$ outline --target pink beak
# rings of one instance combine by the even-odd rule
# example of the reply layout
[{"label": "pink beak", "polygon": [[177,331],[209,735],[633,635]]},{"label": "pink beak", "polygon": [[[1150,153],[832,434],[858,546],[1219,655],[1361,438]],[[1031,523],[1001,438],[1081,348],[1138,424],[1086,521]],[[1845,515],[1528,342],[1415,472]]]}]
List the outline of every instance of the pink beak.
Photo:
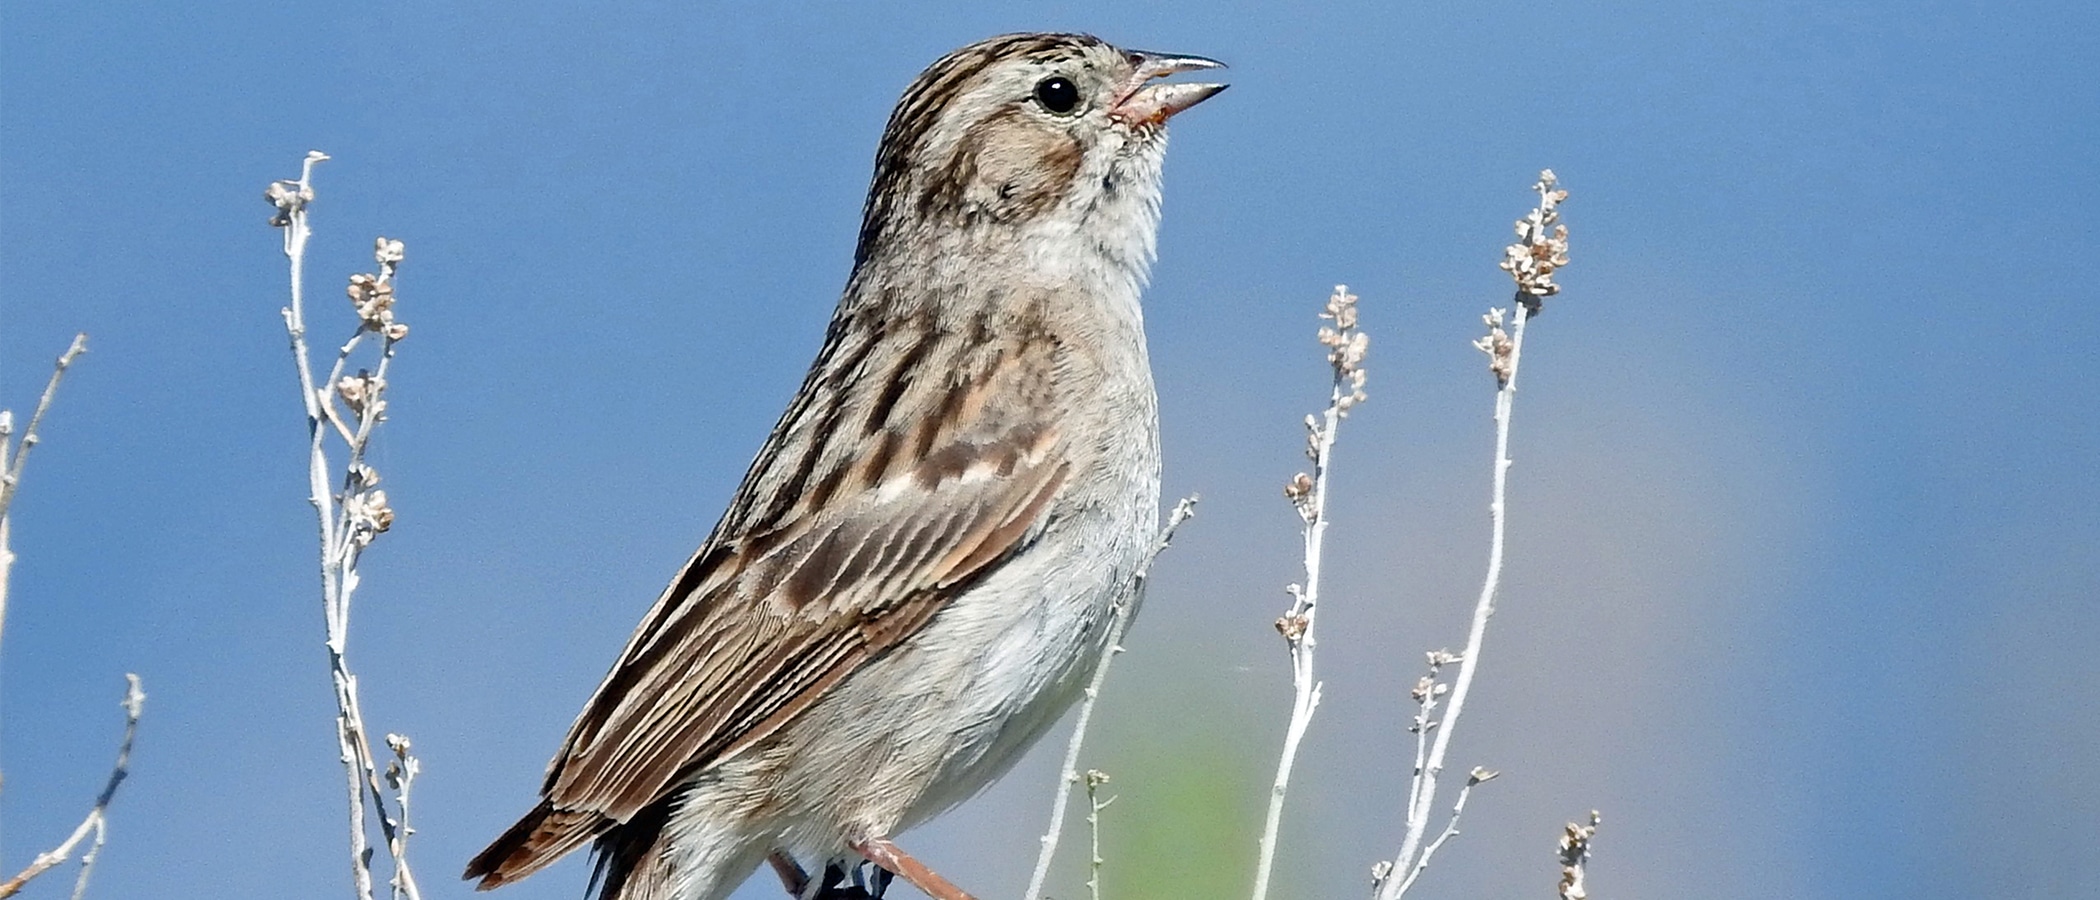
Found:
[{"label": "pink beak", "polygon": [[1136,67],[1108,112],[1110,117],[1128,126],[1159,125],[1174,115],[1195,105],[1225,89],[1228,85],[1205,83],[1174,83],[1146,85],[1151,80],[1183,72],[1225,67],[1223,63],[1201,57],[1131,51],[1129,57]]}]

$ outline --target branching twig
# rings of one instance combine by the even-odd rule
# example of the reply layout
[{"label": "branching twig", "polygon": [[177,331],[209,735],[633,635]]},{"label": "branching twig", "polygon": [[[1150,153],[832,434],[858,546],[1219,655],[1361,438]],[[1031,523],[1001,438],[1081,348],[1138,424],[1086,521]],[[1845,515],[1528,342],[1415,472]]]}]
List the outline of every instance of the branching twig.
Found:
[{"label": "branching twig", "polygon": [[1398,890],[1404,893],[1427,868],[1434,854],[1451,838],[1459,834],[1458,826],[1473,787],[1500,776],[1498,771],[1475,766],[1461,788],[1444,827],[1437,837],[1424,848],[1420,856],[1404,877]]},{"label": "branching twig", "polygon": [[1072,735],[1069,739],[1054,796],[1051,818],[1047,829],[1040,839],[1039,855],[1023,898],[1030,900],[1040,899],[1061,836],[1066,809],[1069,805],[1071,786],[1082,778],[1077,768],[1079,756],[1095,705],[1113,658],[1123,650],[1121,642],[1132,615],[1132,607],[1142,601],[1153,562],[1170,544],[1178,530],[1194,513],[1199,496],[1191,495],[1179,500],[1133,577],[1133,584],[1126,597],[1111,608],[1106,647],[1091,676],[1080,703]]},{"label": "branching twig", "polygon": [[[1520,240],[1506,248],[1502,267],[1516,282],[1514,326],[1505,332],[1505,311],[1493,308],[1485,318],[1489,333],[1475,345],[1490,356],[1490,370],[1497,378],[1495,458],[1490,508],[1491,534],[1487,573],[1474,610],[1465,651],[1457,658],[1459,673],[1449,693],[1449,710],[1440,723],[1427,718],[1433,703],[1423,703],[1423,713],[1417,720],[1418,756],[1406,814],[1406,831],[1397,857],[1374,869],[1374,884],[1377,900],[1396,900],[1414,883],[1436,848],[1455,833],[1464,794],[1440,836],[1426,849],[1423,845],[1448,747],[1477,670],[1487,625],[1493,613],[1504,558],[1506,477],[1512,463],[1508,451],[1511,416],[1526,322],[1540,310],[1543,298],[1558,293],[1560,286],[1551,279],[1558,268],[1567,265],[1567,228],[1559,223],[1558,204],[1568,196],[1548,169],[1534,186],[1541,203],[1515,225]],[[1421,739],[1429,729],[1437,729],[1425,760],[1420,753]],[[1466,789],[1479,781],[1477,768]]]},{"label": "branching twig", "polygon": [[79,332],[65,352],[58,357],[52,374],[18,442],[12,441],[14,427],[12,411],[0,409],[0,633],[4,633],[11,566],[15,560],[10,541],[9,511],[30,451],[39,441],[39,425],[54,401],[58,387],[69,367],[87,348],[87,335]]},{"label": "branching twig", "polygon": [[[271,223],[284,229],[284,251],[290,262],[290,305],[282,311],[296,367],[309,431],[309,500],[317,514],[326,641],[336,702],[339,757],[345,769],[354,882],[358,900],[371,900],[372,890],[365,816],[367,802],[377,812],[381,833],[393,863],[392,896],[398,900],[421,900],[406,856],[408,788],[417,768],[405,738],[387,736],[397,760],[389,765],[388,778],[398,792],[392,808],[382,784],[361,711],[356,678],[347,664],[346,645],[351,603],[360,578],[356,567],[363,550],[391,526],[394,514],[365,455],[374,429],[384,420],[386,379],[398,342],[407,335],[407,325],[394,321],[394,273],[403,256],[402,242],[380,238],[374,247],[378,273],[351,276],[348,292],[360,320],[356,332],[341,345],[325,382],[316,384],[308,345],[303,292],[304,252],[311,234],[306,209],[314,197],[311,178],[314,165],[329,158],[316,150],[306,157],[299,180],[272,183],[265,196],[278,210]],[[340,493],[331,492],[327,437],[332,433],[344,440],[348,453]],[[345,376],[350,358],[367,337],[376,337],[380,343],[375,369]]]},{"label": "branching twig", "polygon": [[1341,420],[1366,397],[1363,388],[1367,374],[1362,364],[1367,351],[1368,337],[1358,329],[1357,297],[1338,284],[1321,315],[1335,324],[1319,329],[1319,340],[1327,349],[1333,375],[1329,405],[1319,418],[1307,415],[1308,444],[1306,452],[1313,465],[1313,474],[1298,474],[1284,490],[1302,520],[1304,583],[1287,588],[1293,603],[1274,624],[1287,643],[1292,669],[1293,705],[1272,788],[1260,842],[1252,898],[1263,900],[1267,895],[1290,774],[1300,744],[1320,700],[1321,684],[1314,679],[1315,625],[1318,604],[1331,456]]},{"label": "branching twig", "polygon": [[139,679],[135,674],[127,674],[127,691],[122,705],[126,712],[125,730],[111,774],[87,816],[65,841],[53,849],[37,856],[28,867],[0,885],[0,899],[14,896],[26,883],[67,860],[82,842],[92,837],[87,850],[81,857],[81,867],[72,895],[73,900],[83,897],[94,865],[106,838],[108,808],[117,790],[128,774],[128,764],[145,698]]}]

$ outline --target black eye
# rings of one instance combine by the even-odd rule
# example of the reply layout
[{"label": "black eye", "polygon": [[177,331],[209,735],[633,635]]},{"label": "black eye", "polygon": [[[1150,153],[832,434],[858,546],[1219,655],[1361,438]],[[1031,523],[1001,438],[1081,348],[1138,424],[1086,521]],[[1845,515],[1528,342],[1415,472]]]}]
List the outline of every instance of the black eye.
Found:
[{"label": "black eye", "polygon": [[1064,77],[1054,76],[1040,81],[1034,88],[1034,98],[1047,110],[1056,114],[1067,114],[1076,109],[1079,103],[1079,92],[1075,85]]}]

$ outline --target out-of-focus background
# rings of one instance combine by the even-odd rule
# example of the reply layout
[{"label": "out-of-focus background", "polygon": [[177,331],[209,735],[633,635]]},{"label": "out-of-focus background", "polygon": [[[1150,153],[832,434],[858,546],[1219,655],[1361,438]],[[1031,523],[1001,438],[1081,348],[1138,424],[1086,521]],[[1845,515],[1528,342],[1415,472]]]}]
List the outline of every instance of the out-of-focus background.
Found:
[{"label": "out-of-focus background", "polygon": [[[140,672],[151,698],[93,896],[343,897],[349,888],[297,398],[281,323],[285,269],[261,190],[321,148],[310,285],[322,347],[351,326],[339,288],[381,234],[407,241],[399,315],[409,323],[375,460],[401,518],[367,557],[351,644],[372,728],[410,734],[423,761],[414,850],[430,898],[465,895],[452,873],[532,801],[545,759],[644,609],[708,529],[813,352],[847,270],[871,154],[893,99],[921,67],[949,49],[1003,30],[1085,29],[1126,45],[1226,59],[1234,89],[1175,122],[1159,261],[1147,300],[1172,493],[1203,492],[1112,677],[1085,764],[1111,773],[1103,887],[1110,897],[1230,897],[1244,890],[1289,695],[1283,648],[1270,626],[1297,571],[1296,522],[1279,489],[1302,465],[1300,419],[1326,392],[1313,315],[1334,283],[1351,284],[1372,337],[1370,399],[1342,434],[1321,662],[1326,687],[1285,820],[1279,897],[1358,897],[1399,840],[1411,685],[1426,649],[1458,645],[1484,563],[1492,381],[1471,341],[1511,288],[1494,264],[1542,166],[1563,177],[1575,262],[1527,344],[1513,453],[1510,577],[1451,765],[1501,768],[1418,890],[1422,897],[1550,897],[1560,823],[1603,809],[1591,887],[1596,897],[2060,897],[2083,893],[2100,816],[2100,607],[2099,291],[2090,272],[2100,106],[2090,75],[2100,14],[2084,3],[1657,3],[731,5],[10,3],[0,14],[0,401],[24,412],[76,328],[93,346],[65,386],[13,512],[17,562],[0,669],[0,867],[12,871],[70,830],[101,785],[119,731],[122,672]],[[981,897],[1018,894],[1046,816],[1056,752],[1041,749],[992,790],[905,842]],[[575,898],[587,871],[579,857],[498,896]],[[1059,898],[1083,891],[1083,832],[1052,883]],[[738,896],[774,897],[769,875]]]}]

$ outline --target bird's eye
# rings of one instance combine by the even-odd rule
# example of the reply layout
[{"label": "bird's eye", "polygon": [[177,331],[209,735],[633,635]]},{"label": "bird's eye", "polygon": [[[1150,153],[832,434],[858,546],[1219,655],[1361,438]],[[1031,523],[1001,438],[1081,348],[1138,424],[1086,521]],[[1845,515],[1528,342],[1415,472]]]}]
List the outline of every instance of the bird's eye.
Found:
[{"label": "bird's eye", "polygon": [[1072,113],[1079,105],[1079,91],[1072,82],[1062,76],[1054,76],[1038,82],[1034,90],[1034,97],[1044,108],[1053,113],[1062,115]]}]

